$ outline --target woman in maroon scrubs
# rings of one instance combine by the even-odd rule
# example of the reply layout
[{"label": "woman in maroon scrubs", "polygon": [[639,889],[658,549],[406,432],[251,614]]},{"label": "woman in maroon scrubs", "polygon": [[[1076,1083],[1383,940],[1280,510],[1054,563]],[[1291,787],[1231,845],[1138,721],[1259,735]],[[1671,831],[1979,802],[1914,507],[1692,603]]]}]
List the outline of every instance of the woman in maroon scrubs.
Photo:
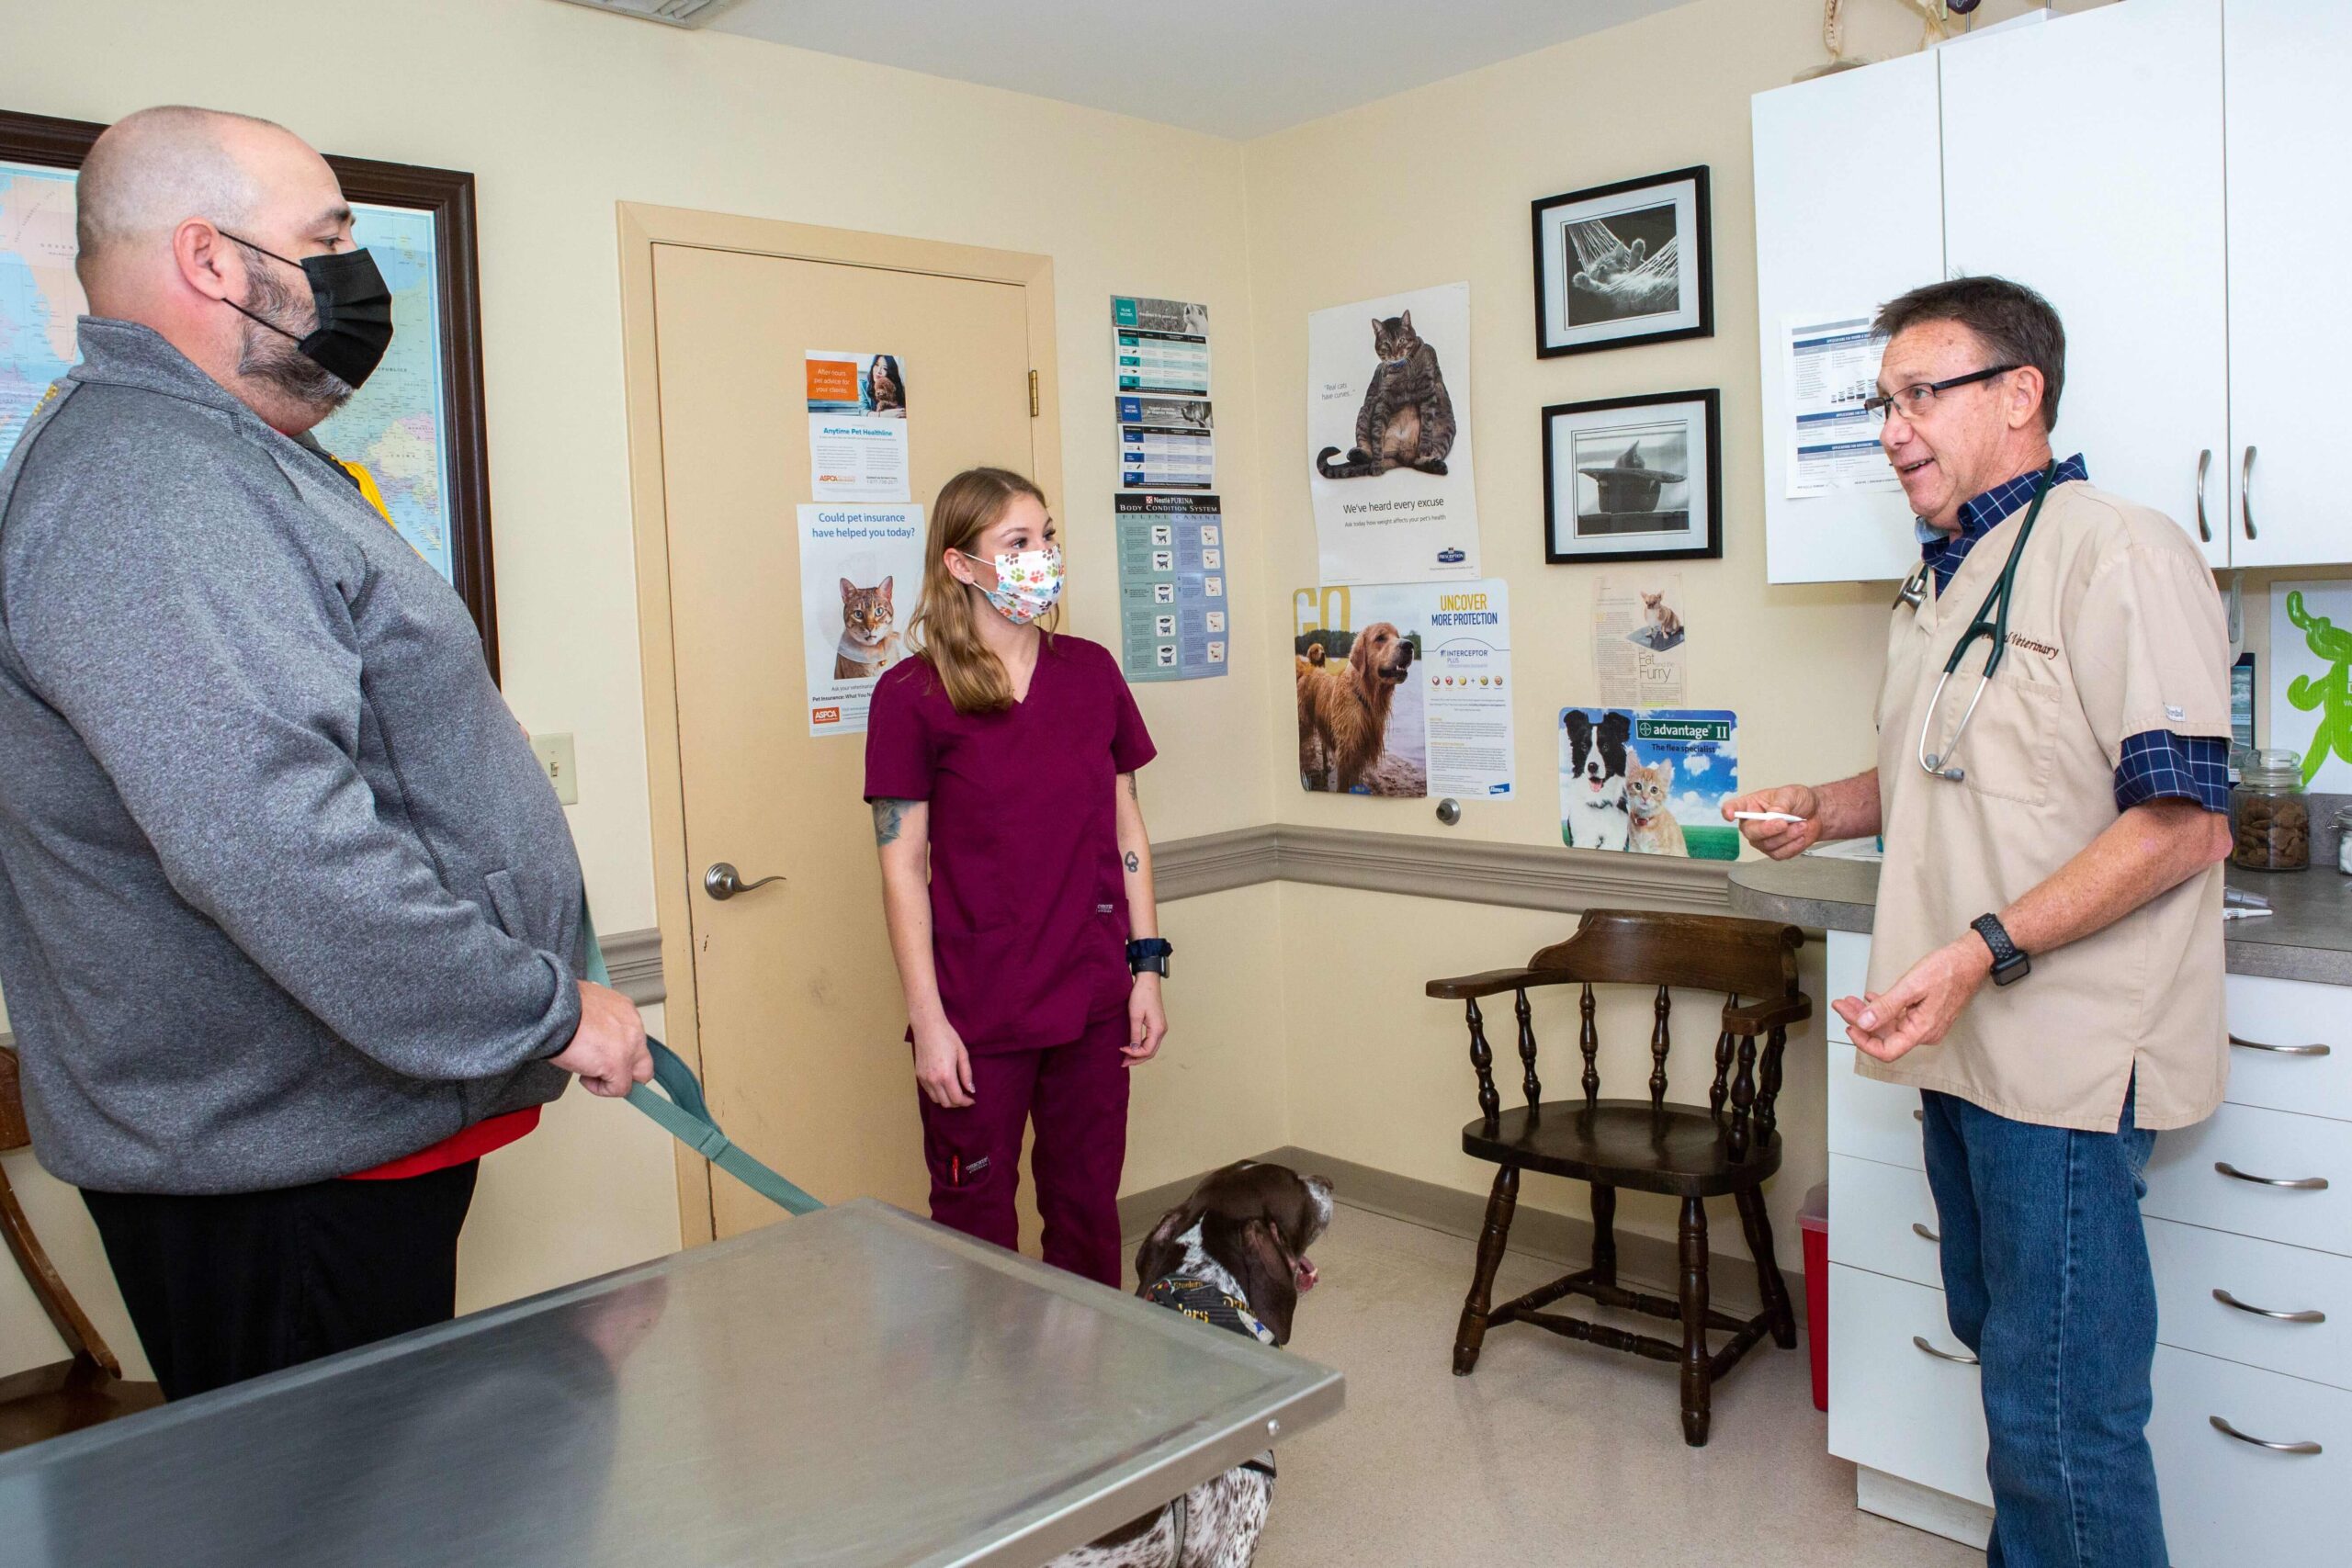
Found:
[{"label": "woman in maroon scrubs", "polygon": [[1115,1199],[1124,1161],[1129,1067],[1156,1055],[1167,1030],[1160,990],[1170,946],[1159,937],[1148,842],[1133,776],[1156,752],[1115,660],[1101,645],[1048,632],[1062,585],[1056,527],[1035,484],[1005,469],[974,468],[947,482],[931,513],[922,599],[909,631],[919,650],[876,683],[867,729],[865,795],[874,810],[889,933],[910,1018],[935,1221],[1011,1249],[1018,1239],[1013,1201],[1024,1127],[1035,1119],[1033,1162],[1046,1261],[1117,1288],[1122,1271]]}]

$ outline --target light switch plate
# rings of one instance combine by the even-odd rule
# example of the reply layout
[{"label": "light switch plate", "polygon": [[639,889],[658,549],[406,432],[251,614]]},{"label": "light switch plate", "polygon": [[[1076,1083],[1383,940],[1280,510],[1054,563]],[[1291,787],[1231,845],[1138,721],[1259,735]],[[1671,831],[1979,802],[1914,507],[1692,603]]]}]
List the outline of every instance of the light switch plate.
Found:
[{"label": "light switch plate", "polygon": [[567,733],[533,734],[530,742],[532,749],[555,788],[560,802],[567,806],[579,803],[573,736]]}]

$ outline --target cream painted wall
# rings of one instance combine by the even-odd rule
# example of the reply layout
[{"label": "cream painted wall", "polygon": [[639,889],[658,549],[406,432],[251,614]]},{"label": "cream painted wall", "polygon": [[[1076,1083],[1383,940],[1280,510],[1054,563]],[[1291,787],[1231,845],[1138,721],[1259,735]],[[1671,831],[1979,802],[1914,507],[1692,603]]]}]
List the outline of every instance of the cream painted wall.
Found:
[{"label": "cream painted wall", "polygon": [[[213,104],[277,119],[330,152],[472,170],[477,175],[492,506],[505,691],[531,728],[575,734],[582,801],[571,814],[602,925],[615,931],[651,925],[653,910],[622,384],[614,204],[624,198],[1047,254],[1056,262],[1067,528],[1074,573],[1071,631],[1116,642],[1108,296],[1146,292],[1207,301],[1216,329],[1216,395],[1237,605],[1267,604],[1255,502],[1250,323],[1240,145],[1104,113],[718,34],[682,32],[539,0],[309,0],[295,19],[271,0],[93,0],[9,6],[0,106],[100,122],[158,101]],[[477,1307],[676,1247],[674,1179],[659,1133],[626,1109],[569,1095],[536,1137],[489,1162],[462,1254],[464,1304]],[[1170,909],[1168,922],[1200,979],[1171,996],[1179,1049],[1138,1086],[1134,1169],[1146,1184],[1283,1141],[1279,1074],[1250,1069],[1279,1012],[1272,888]],[[1137,689],[1165,755],[1145,775],[1145,806],[1161,839],[1242,827],[1271,816],[1272,763],[1261,674],[1271,646],[1242,637],[1232,678]],[[7,1168],[119,1349],[135,1350],[79,1204],[20,1156]],[[0,1371],[53,1356],[48,1327],[0,1269]],[[1246,1082],[1250,1104],[1238,1107],[1221,1082]]]},{"label": "cream painted wall", "polygon": [[[1306,464],[1306,315],[1351,300],[1467,279],[1472,298],[1470,388],[1484,570],[1510,585],[1518,797],[1505,806],[1466,801],[1459,828],[1441,828],[1427,803],[1311,795],[1278,783],[1275,815],[1283,822],[1558,845],[1555,717],[1561,705],[1596,702],[1590,625],[1596,569],[1544,564],[1540,409],[1550,403],[1694,388],[1722,389],[1724,559],[1681,563],[1689,640],[1689,705],[1730,707],[1741,716],[1743,784],[1828,780],[1868,767],[1889,590],[1882,585],[1768,586],[1764,578],[1749,99],[1824,60],[1815,0],[1703,0],[1253,141],[1247,156],[1262,479],[1272,591],[1261,605],[1278,648],[1288,647],[1291,588],[1312,582],[1317,558]],[[1421,998],[1424,979],[1514,964],[1574,929],[1574,917],[1430,902],[1287,885],[1282,901],[1294,1144],[1480,1193],[1494,1171],[1459,1153],[1459,1128],[1476,1112],[1461,1009]],[[1711,167],[1714,337],[1540,361],[1532,344],[1529,202],[1562,192],[1702,163]],[[1826,1060],[1817,1022],[1791,1043],[1782,1118],[1787,1164],[1767,1190],[1783,1262],[1799,1260],[1793,1216],[1808,1187],[1826,1175],[1821,1105]],[[1643,1093],[1648,1024],[1638,998],[1620,998],[1603,1063],[1604,1092]],[[1883,57],[1911,49],[1919,29],[1892,0],[1849,4],[1848,52]],[[1278,773],[1294,742],[1295,705],[1284,660],[1267,665]],[[1670,1237],[1673,1208],[1628,1194],[1620,1217],[1625,1227]],[[1583,1215],[1582,1188],[1531,1179],[1522,1202]],[[1712,1034],[1692,1030],[1680,1086],[1697,1099],[1712,1071]],[[1808,990],[1821,1005],[1818,945],[1804,952]],[[1714,1249],[1737,1254],[1738,1232],[1717,1228]],[[2016,0],[1991,0],[1985,22],[2016,14]],[[1575,1060],[1573,1015],[1554,1045]],[[1557,1065],[1544,1076],[1556,1088],[1575,1076]]]},{"label": "cream painted wall", "polygon": [[[1542,565],[1537,412],[1545,402],[1701,385],[1724,389],[1726,558],[1688,566],[1692,700],[1742,713],[1749,778],[1827,777],[1865,762],[1883,590],[1766,587],[1760,538],[1747,99],[1821,59],[1815,0],[1708,0],[1242,146],[1088,110],[720,35],[680,33],[538,0],[310,0],[297,29],[269,0],[53,0],[12,8],[0,106],[102,121],[154,101],[210,102],[281,119],[328,150],[477,172],[500,612],[508,694],[532,728],[576,734],[583,797],[573,820],[604,924],[616,931],[650,924],[652,905],[621,389],[614,202],[639,200],[1044,253],[1055,257],[1074,631],[1114,635],[1105,296],[1145,291],[1207,300],[1214,310],[1220,454],[1239,615],[1231,678],[1138,689],[1164,756],[1145,776],[1155,835],[1169,840],[1269,820],[1442,834],[1423,804],[1304,797],[1290,786],[1289,589],[1310,581],[1316,558],[1304,476],[1304,316],[1315,308],[1467,277],[1473,296],[1472,386],[1487,570],[1512,582],[1521,686],[1518,802],[1473,809],[1460,834],[1555,844],[1553,709],[1589,694],[1589,573]],[[1182,949],[1169,1055],[1137,1077],[1126,1186],[1140,1189],[1287,1142],[1476,1191],[1491,1174],[1457,1152],[1474,1105],[1459,1011],[1419,996],[1427,976],[1513,961],[1565,932],[1573,919],[1284,885],[1170,905],[1165,922]],[[1540,363],[1528,342],[1526,204],[1534,197],[1697,162],[1713,165],[1716,338]],[[679,1240],[667,1145],[633,1112],[571,1094],[533,1139],[490,1160],[462,1253],[464,1305],[477,1307],[670,1250]],[[81,1205],[18,1154],[6,1166],[62,1265],[120,1350],[136,1355]],[[1791,1158],[1770,1196],[1784,1259],[1796,1258],[1792,1211],[1819,1170],[1823,1055],[1817,1026],[1792,1043],[1781,1117]],[[53,1356],[46,1325],[0,1269],[0,1371]],[[1645,1077],[1643,1003],[1625,998],[1605,1011],[1605,1082]],[[1917,34],[1894,0],[1856,0],[1849,51],[1899,53]],[[1678,1083],[1702,1082],[1709,1034],[1693,1022]],[[1581,1213],[1580,1191],[1531,1180],[1528,1202]],[[1626,1224],[1657,1233],[1666,1214],[1627,1201]],[[2018,0],[1987,0],[1987,21],[2019,10]]]}]

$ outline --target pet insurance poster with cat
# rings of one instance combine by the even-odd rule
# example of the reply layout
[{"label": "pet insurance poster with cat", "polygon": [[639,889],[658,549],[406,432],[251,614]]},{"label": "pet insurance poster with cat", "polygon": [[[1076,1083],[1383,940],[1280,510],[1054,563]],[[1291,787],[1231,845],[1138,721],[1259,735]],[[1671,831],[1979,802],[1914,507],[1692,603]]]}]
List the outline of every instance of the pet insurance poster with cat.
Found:
[{"label": "pet insurance poster with cat", "polygon": [[800,608],[809,732],[815,736],[864,733],[874,686],[886,671],[908,654],[903,629],[920,590],[923,564],[924,509],[919,505],[842,504],[815,503],[797,507],[801,573]]},{"label": "pet insurance poster with cat", "polygon": [[1562,840],[1570,847],[1726,860],[1737,859],[1741,835],[1721,815],[1723,803],[1739,794],[1736,715],[1728,710],[1663,708],[1571,707],[1561,710],[1559,726]]},{"label": "pet insurance poster with cat", "polygon": [[1427,288],[1313,312],[1308,319],[1307,444],[1305,457],[1317,528],[1320,581],[1326,585],[1476,580],[1481,575],[1469,396],[1469,290],[1465,283]]}]

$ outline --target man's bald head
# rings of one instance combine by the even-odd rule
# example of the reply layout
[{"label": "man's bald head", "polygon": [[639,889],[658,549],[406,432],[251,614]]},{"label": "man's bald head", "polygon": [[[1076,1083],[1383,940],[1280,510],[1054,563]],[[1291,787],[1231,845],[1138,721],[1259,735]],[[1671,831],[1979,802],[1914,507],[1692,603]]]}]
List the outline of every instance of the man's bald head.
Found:
[{"label": "man's bald head", "polygon": [[232,113],[176,106],[141,109],[101,134],[83,164],[77,186],[78,271],[93,314],[147,326],[284,430],[306,427],[350,395],[349,388],[299,354],[296,344],[318,321],[300,268],[303,258],[349,250],[353,216],[328,163],[299,137],[270,121]]}]

